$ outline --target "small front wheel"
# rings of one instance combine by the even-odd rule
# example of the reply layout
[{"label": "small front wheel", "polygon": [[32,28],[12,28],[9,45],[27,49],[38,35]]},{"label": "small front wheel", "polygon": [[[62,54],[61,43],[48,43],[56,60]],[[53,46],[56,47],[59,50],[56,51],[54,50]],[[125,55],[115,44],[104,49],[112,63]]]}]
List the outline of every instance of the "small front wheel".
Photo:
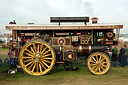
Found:
[{"label": "small front wheel", "polygon": [[91,56],[90,54],[87,60],[87,66],[89,70],[92,74],[98,75],[102,75],[108,73],[109,69],[110,71],[110,66],[111,66],[109,57],[104,53],[100,52],[94,52],[96,53],[92,53]]}]

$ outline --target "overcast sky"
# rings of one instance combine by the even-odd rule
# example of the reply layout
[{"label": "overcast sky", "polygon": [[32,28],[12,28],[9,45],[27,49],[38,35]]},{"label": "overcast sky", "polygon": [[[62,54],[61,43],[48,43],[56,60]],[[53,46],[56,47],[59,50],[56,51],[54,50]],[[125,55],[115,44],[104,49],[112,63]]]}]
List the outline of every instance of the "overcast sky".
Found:
[{"label": "overcast sky", "polygon": [[49,24],[50,22],[50,17],[56,16],[59,17],[61,16],[76,17],[74,16],[79,17],[89,16],[90,18],[94,17],[98,17],[99,19],[98,23],[117,23],[119,22],[123,24],[124,26],[124,27],[121,31],[121,33],[125,34],[128,33],[128,0],[1,0],[0,5],[0,31],[3,35],[4,32],[6,32],[5,25],[6,25],[11,21],[16,20],[17,24],[25,24],[29,22],[31,22],[37,24]]}]

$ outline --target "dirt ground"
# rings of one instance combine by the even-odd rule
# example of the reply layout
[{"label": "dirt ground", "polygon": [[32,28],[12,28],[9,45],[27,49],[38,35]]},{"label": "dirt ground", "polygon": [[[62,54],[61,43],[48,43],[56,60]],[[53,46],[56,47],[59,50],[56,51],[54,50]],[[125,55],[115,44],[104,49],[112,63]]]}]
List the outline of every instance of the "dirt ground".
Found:
[{"label": "dirt ground", "polygon": [[0,50],[0,55],[8,55],[8,52],[10,51],[6,50]]},{"label": "dirt ground", "polygon": [[5,59],[9,59],[8,51],[9,52],[8,50],[0,50],[0,58],[3,62]]}]

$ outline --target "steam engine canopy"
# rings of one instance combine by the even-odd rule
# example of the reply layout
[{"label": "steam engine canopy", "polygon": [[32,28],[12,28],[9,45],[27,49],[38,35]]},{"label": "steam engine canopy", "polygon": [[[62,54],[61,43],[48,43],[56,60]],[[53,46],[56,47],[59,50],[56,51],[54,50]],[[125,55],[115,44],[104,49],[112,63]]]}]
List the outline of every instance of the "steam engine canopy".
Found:
[{"label": "steam engine canopy", "polygon": [[60,22],[58,23],[63,22],[84,22],[86,25],[86,22],[89,22],[89,17],[50,17],[51,22]]}]

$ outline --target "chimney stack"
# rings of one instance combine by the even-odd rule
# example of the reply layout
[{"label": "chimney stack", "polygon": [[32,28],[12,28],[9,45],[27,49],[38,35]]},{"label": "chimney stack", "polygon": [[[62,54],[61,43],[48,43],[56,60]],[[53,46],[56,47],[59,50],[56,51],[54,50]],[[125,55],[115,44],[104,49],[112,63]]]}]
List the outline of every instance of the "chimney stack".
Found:
[{"label": "chimney stack", "polygon": [[93,24],[97,24],[98,18],[96,17],[92,18],[91,17],[92,23]]}]

